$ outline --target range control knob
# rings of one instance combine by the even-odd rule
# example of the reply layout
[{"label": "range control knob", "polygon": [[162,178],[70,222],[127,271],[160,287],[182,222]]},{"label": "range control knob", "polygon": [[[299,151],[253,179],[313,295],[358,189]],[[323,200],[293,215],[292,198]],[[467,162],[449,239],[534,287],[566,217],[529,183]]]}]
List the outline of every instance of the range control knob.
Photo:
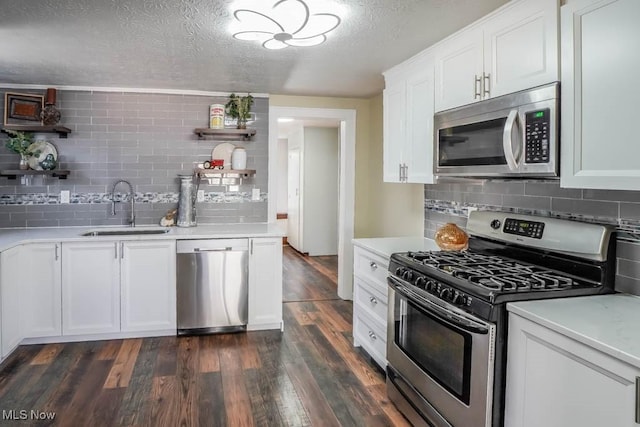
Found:
[{"label": "range control knob", "polygon": [[407,270],[402,273],[402,278],[410,282],[413,278],[413,272],[409,270]]},{"label": "range control knob", "polygon": [[490,224],[491,228],[495,229],[499,229],[501,225],[501,221],[498,219],[493,219]]},{"label": "range control knob", "polygon": [[439,295],[441,299],[445,300],[449,300],[452,296],[452,290],[449,288],[444,288],[440,291]]},{"label": "range control knob", "polygon": [[464,296],[460,292],[456,291],[453,294],[452,298],[451,296],[451,302],[454,304],[460,304],[464,302]]},{"label": "range control knob", "polygon": [[426,287],[427,282],[425,278],[421,276],[416,279],[414,285],[422,289],[425,289]]},{"label": "range control knob", "polygon": [[425,289],[430,292],[435,292],[436,288],[437,288],[437,284],[435,281],[429,280],[426,284]]},{"label": "range control knob", "polygon": [[395,270],[395,274],[400,277],[402,277],[403,273],[404,273],[405,269],[401,267],[399,267]]}]

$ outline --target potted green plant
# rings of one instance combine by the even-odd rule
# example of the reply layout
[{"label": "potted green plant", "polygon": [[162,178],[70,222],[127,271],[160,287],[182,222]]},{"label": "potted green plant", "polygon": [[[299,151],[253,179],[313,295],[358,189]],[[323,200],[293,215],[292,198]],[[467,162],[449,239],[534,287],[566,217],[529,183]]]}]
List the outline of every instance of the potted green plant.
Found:
[{"label": "potted green plant", "polygon": [[237,129],[246,129],[246,123],[250,116],[251,108],[253,104],[253,97],[249,94],[243,97],[238,96],[233,93],[229,95],[229,100],[225,106],[226,113],[232,118],[237,119]]},{"label": "potted green plant", "polygon": [[10,135],[5,145],[7,149],[20,155],[20,159],[19,168],[24,170],[29,168],[28,159],[31,156],[40,154],[39,150],[31,151],[30,147],[33,142],[33,134],[19,131],[7,130],[4,131]]}]

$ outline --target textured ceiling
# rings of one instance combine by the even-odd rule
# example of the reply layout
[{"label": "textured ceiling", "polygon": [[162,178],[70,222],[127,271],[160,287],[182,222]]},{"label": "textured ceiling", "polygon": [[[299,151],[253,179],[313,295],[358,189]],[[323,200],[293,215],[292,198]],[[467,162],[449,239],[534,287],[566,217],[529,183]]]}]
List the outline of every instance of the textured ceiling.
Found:
[{"label": "textured ceiling", "polygon": [[[254,42],[235,40],[227,30],[233,18],[230,0],[0,0],[0,84],[38,84],[52,86],[81,86],[143,88],[308,95],[367,97],[380,93],[383,87],[382,72],[503,4],[507,0],[334,0],[339,9],[345,11],[341,25],[328,36],[328,41],[319,46],[306,48],[294,47],[276,51],[267,50]],[[328,11],[317,5],[315,0],[307,0],[312,11]]]}]

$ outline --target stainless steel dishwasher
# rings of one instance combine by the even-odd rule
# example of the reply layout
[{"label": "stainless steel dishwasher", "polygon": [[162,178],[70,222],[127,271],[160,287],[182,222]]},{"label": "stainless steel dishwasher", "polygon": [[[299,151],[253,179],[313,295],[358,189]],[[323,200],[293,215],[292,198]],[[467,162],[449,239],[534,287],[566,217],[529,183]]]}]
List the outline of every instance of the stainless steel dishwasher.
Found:
[{"label": "stainless steel dishwasher", "polygon": [[177,326],[179,335],[246,331],[248,304],[248,239],[215,239],[213,240],[178,240],[177,245]]}]

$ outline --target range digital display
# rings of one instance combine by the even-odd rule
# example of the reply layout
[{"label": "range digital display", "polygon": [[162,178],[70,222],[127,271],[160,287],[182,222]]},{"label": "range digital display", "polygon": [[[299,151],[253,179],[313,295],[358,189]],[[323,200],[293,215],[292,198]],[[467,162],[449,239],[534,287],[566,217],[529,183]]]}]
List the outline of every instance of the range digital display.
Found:
[{"label": "range digital display", "polygon": [[528,221],[511,218],[506,218],[503,229],[503,233],[518,235],[533,238],[541,239],[543,234],[544,228],[544,223],[540,222]]}]

